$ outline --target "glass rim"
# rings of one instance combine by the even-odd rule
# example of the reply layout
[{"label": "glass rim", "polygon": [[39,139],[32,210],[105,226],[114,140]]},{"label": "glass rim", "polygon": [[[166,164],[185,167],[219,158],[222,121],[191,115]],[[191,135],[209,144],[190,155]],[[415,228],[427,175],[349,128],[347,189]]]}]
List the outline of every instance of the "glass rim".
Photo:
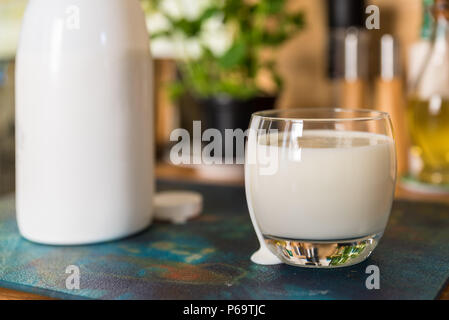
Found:
[{"label": "glass rim", "polygon": [[[275,121],[309,122],[339,122],[372,121],[376,121],[388,119],[391,117],[387,112],[369,109],[356,109],[334,108],[293,108],[291,109],[280,109],[259,111],[252,114],[252,117],[258,117]],[[327,117],[314,117],[308,118],[299,116],[295,118],[294,114],[305,113],[312,113],[314,112],[323,113],[348,114],[352,114],[355,116],[337,118]],[[293,114],[293,116],[281,116],[282,113]]]}]

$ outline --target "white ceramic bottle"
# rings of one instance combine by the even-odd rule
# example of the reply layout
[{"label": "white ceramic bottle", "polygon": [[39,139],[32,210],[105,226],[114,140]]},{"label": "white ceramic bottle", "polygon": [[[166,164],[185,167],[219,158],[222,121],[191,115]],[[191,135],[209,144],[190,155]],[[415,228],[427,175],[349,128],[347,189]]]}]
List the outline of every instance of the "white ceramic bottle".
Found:
[{"label": "white ceramic bottle", "polygon": [[22,235],[29,240],[45,244],[72,245],[109,241],[130,235],[146,228],[151,223],[152,213],[153,186],[152,87],[152,69],[145,19],[138,0],[30,0],[24,19],[17,57],[16,94],[16,199],[18,225]]}]

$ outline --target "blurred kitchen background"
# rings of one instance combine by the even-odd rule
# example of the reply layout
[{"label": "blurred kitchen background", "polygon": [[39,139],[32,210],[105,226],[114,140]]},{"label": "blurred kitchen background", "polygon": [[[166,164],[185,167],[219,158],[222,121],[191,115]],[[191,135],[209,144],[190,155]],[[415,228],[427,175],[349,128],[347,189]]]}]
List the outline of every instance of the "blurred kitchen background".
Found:
[{"label": "blurred kitchen background", "polygon": [[[242,165],[214,166],[173,166],[168,159],[168,153],[173,142],[169,142],[171,130],[181,127],[191,130],[193,120],[201,120],[204,128],[241,128],[246,130],[251,112],[272,108],[339,107],[381,109],[390,112],[393,117],[398,148],[400,174],[406,176],[404,183],[426,191],[428,185],[438,186],[437,192],[448,190],[444,165],[440,165],[430,179],[422,179],[420,172],[423,168],[422,150],[417,146],[411,147],[406,119],[407,97],[418,77],[429,51],[434,18],[430,7],[435,3],[431,0],[223,0],[142,0],[152,38],[155,82],[154,92],[155,110],[155,126],[158,162],[157,173],[159,177],[178,179],[199,179],[212,182],[239,183],[243,180]],[[0,0],[0,193],[14,191],[14,61],[22,16],[28,0]],[[449,147],[446,142],[445,149],[449,163]],[[378,16],[380,29],[374,28]],[[374,29],[366,28],[367,21]]]}]

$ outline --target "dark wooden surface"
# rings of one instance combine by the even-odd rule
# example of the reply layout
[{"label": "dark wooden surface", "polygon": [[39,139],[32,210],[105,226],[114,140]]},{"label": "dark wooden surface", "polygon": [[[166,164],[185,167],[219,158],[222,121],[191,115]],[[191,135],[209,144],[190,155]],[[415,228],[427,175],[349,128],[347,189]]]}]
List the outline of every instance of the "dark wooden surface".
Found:
[{"label": "dark wooden surface", "polygon": [[[177,179],[186,181],[189,180],[196,180],[199,182],[204,182],[222,184],[228,184],[243,185],[243,179],[238,179],[222,181],[214,181],[209,178],[204,179],[193,169],[178,168],[167,165],[159,165],[156,170],[158,178],[178,180]],[[399,199],[406,199],[416,201],[423,201],[444,203],[449,204],[449,196],[445,195],[427,195],[408,191],[398,186],[396,196]],[[49,298],[42,296],[1,288],[0,289],[0,300],[38,300],[43,299],[48,300]],[[439,298],[445,300],[449,300],[449,283],[446,288],[442,292]]]},{"label": "dark wooden surface", "polygon": [[42,296],[12,290],[1,288],[0,289],[0,300],[51,300],[53,299]]}]

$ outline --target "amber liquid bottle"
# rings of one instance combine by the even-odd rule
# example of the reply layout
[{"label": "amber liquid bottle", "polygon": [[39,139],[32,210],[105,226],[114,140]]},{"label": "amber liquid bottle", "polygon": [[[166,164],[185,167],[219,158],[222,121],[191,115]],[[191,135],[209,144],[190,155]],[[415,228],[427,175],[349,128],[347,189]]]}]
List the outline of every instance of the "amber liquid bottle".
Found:
[{"label": "amber liquid bottle", "polygon": [[422,182],[437,185],[449,185],[449,179],[449,0],[435,0],[435,4],[432,10],[435,20],[435,24],[430,52],[416,82],[412,88],[409,98],[407,112],[408,125],[412,141],[412,154],[421,160],[420,170],[415,174],[415,178]]}]

